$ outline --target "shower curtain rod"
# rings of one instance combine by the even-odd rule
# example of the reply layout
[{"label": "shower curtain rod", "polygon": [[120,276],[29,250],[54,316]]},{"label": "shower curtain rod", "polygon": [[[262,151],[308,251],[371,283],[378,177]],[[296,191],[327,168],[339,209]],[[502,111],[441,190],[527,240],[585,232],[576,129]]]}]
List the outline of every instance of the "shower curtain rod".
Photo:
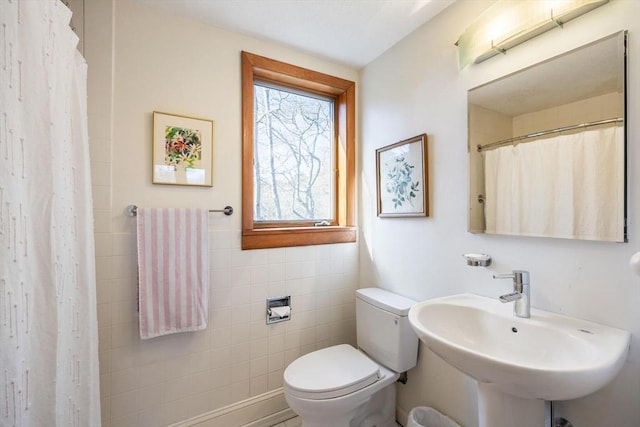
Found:
[{"label": "shower curtain rod", "polygon": [[510,138],[482,145],[477,145],[478,152],[484,151],[502,146],[511,144],[515,142],[550,134],[555,133],[594,126],[624,121],[624,118],[615,118],[590,122],[547,130]]},{"label": "shower curtain rod", "polygon": [[[208,210],[208,212],[221,212],[228,216],[232,215],[233,213],[233,207],[229,206],[225,206],[224,209],[219,210],[211,209],[213,210]],[[137,212],[138,208],[137,205],[130,205],[126,207],[126,212],[128,216],[137,216]]]}]

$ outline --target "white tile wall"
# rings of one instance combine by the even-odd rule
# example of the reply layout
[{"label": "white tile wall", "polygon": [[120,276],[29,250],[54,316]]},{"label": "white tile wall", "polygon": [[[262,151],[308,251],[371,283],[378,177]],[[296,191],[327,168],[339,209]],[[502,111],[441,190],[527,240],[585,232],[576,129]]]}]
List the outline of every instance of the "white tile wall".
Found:
[{"label": "white tile wall", "polygon": [[[210,263],[211,281],[209,327],[205,331],[178,334],[142,341],[138,337],[138,322],[136,310],[136,256],[135,237],[130,233],[112,233],[110,242],[101,243],[110,248],[111,256],[98,257],[98,263],[103,265],[103,278],[99,281],[100,345],[102,384],[103,426],[158,426],[182,420],[281,387],[283,372],[287,364],[304,353],[339,343],[355,343],[355,290],[357,286],[358,263],[357,244],[348,244],[266,250],[241,251],[239,231],[218,230],[210,232]],[[266,297],[292,295],[292,317],[291,321],[270,325],[265,324]]]}]

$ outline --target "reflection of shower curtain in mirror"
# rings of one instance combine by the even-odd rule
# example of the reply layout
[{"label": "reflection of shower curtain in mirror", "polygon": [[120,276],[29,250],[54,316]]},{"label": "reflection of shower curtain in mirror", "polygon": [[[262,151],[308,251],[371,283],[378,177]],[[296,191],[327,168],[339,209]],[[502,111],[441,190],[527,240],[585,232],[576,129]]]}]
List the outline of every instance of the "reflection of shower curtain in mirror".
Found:
[{"label": "reflection of shower curtain in mirror", "polygon": [[96,427],[100,425],[100,410],[94,245],[86,97],[87,65],[76,49],[78,38],[69,27],[71,13],[59,0],[16,1],[0,0],[0,426],[41,427]]},{"label": "reflection of shower curtain in mirror", "polygon": [[624,217],[624,137],[623,126],[619,124],[586,128],[577,133],[553,135],[513,146],[505,146],[484,152],[485,160],[485,207],[486,233],[569,238],[591,240],[623,241]]}]

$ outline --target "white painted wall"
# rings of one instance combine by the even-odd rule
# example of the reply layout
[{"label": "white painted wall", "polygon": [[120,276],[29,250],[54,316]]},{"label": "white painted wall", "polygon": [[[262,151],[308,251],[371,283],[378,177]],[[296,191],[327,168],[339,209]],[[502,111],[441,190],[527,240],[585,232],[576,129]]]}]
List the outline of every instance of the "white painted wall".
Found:
[{"label": "white painted wall", "polygon": [[[640,82],[637,78],[640,61],[640,4],[637,0],[616,0],[558,29],[549,32],[485,63],[458,70],[454,43],[473,19],[491,5],[493,1],[459,0],[456,4],[396,45],[362,70],[360,75],[361,213],[361,283],[372,283],[418,300],[463,292],[497,296],[510,290],[510,282],[492,280],[491,273],[523,269],[531,272],[533,306],[629,330],[633,333],[630,354],[622,372],[610,386],[586,398],[557,404],[557,413],[581,427],[621,426],[634,427],[640,424],[640,278],[631,274],[628,260],[640,247]],[[466,90],[473,87],[623,29],[629,29],[628,165],[630,240],[627,244],[477,235],[467,233],[467,129]],[[430,218],[376,218],[375,149],[424,132],[429,135]],[[422,346],[419,366],[409,373],[409,385],[399,387],[399,407],[406,410],[418,405],[431,405],[447,413],[466,427],[477,425],[474,382],[455,371]],[[493,256],[493,265],[488,269],[467,267],[461,257],[464,252],[486,252]]]}]

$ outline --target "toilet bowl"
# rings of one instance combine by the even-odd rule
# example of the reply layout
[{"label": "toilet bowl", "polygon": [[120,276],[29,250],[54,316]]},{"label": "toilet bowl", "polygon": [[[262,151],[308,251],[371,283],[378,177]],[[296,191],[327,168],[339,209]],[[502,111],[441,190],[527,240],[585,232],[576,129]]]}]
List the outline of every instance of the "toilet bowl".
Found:
[{"label": "toilet bowl", "polygon": [[378,288],[368,288],[356,291],[356,308],[357,335],[359,350],[348,344],[337,345],[308,353],[293,361],[284,371],[284,393],[290,408],[300,416],[303,427],[395,427],[395,383],[401,373],[416,365],[417,357],[418,339],[408,323],[407,314],[414,301]]},{"label": "toilet bowl", "polygon": [[[379,392],[395,382],[399,378],[398,374],[374,362],[363,353],[347,344],[327,348],[302,356],[290,364],[284,374],[285,397],[292,410],[301,416],[304,427],[348,427],[352,421],[367,412],[366,404]],[[392,402],[388,399],[392,406],[385,411],[378,407],[383,422],[386,417],[386,423],[371,424],[377,427],[395,426],[395,393]]]}]

